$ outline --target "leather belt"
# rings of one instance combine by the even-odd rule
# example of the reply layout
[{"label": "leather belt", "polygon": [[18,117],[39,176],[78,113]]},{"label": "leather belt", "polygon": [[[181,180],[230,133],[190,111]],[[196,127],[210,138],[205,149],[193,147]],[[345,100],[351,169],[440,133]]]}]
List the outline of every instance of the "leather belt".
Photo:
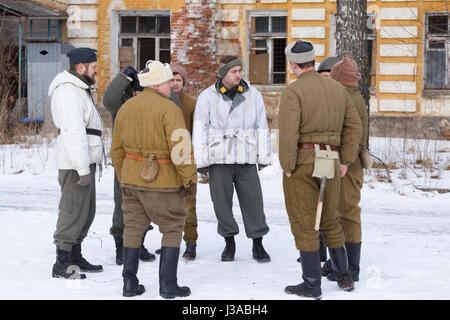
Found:
[{"label": "leather belt", "polygon": [[[298,148],[301,149],[315,149],[314,144],[310,144],[298,143]],[[333,151],[339,151],[339,147],[335,146],[330,146],[330,149]],[[319,144],[320,150],[326,150],[326,145],[322,144]]]},{"label": "leather belt", "polygon": [[[126,153],[125,157],[129,159],[137,161],[142,162],[148,159],[148,157],[141,156],[129,153]],[[169,158],[165,159],[157,159],[158,164],[171,164],[172,162],[173,161]]]},{"label": "leather belt", "polygon": [[[100,130],[88,128],[86,128],[86,134],[91,135],[95,135],[101,137],[102,135],[102,131]],[[61,131],[59,128],[57,131],[59,136],[60,133],[61,135]]]}]

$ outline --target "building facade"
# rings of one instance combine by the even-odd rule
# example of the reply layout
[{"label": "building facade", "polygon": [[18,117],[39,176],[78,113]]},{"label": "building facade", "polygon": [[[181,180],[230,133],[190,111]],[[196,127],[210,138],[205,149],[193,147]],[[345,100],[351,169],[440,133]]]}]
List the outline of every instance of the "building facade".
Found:
[{"label": "building facade", "polygon": [[[244,61],[244,76],[261,91],[266,102],[269,122],[272,127],[276,127],[280,93],[286,85],[295,79],[285,61],[284,48],[287,43],[301,38],[312,42],[316,48],[317,64],[328,56],[335,56],[335,23],[336,1],[325,0],[79,0],[58,0],[58,4],[65,3],[69,16],[67,27],[67,40],[75,46],[87,46],[99,49],[98,101],[111,80],[126,64],[142,69],[147,59],[158,59],[165,62],[181,61],[189,71],[188,90],[195,95],[212,83],[217,77],[217,67],[220,57],[227,55],[237,55]],[[372,133],[383,135],[401,135],[412,128],[416,129],[418,137],[444,138],[449,129],[450,105],[450,38],[448,1],[412,0],[368,0],[367,10],[370,18],[368,22],[369,39],[368,54],[370,58],[372,83],[370,106]],[[51,0],[38,0],[45,3]]]}]

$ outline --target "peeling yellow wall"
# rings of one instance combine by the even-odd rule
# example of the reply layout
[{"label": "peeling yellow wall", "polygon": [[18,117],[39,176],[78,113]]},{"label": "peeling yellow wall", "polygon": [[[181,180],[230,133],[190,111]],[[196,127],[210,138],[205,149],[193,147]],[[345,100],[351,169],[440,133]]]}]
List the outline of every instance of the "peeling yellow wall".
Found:
[{"label": "peeling yellow wall", "polygon": [[[424,70],[424,35],[425,13],[430,12],[447,12],[446,1],[394,1],[390,2],[379,0],[375,1],[368,1],[368,11],[378,12],[378,27],[416,26],[418,31],[418,38],[397,38],[393,39],[381,38],[379,28],[377,32],[377,62],[376,91],[373,96],[372,113],[377,113],[395,115],[415,115],[430,114],[448,115],[450,100],[439,99],[440,104],[430,103],[429,98],[422,98]],[[268,1],[258,0],[251,4],[222,4],[217,6],[222,10],[235,9],[240,9],[239,33],[240,49],[241,56],[246,64],[248,61],[247,46],[248,38],[247,10],[286,10],[288,14],[287,28],[288,32],[288,43],[297,39],[292,36],[292,27],[325,27],[325,38],[302,38],[310,41],[314,44],[325,45],[325,56],[317,56],[316,62],[319,63],[330,54],[330,39],[331,17],[336,11],[336,1],[323,0],[323,2],[301,3],[290,1],[274,1],[270,3],[262,3]],[[417,55],[413,57],[380,56],[380,47],[385,44],[417,44]],[[417,19],[405,20],[380,20],[381,8],[406,8],[408,7],[417,8],[418,14]],[[415,63],[417,67],[416,75],[380,75],[380,63]],[[416,93],[380,93],[380,81],[407,81],[416,83]],[[416,101],[416,112],[380,112],[380,101],[392,101]],[[292,20],[292,9],[307,9],[318,8],[325,9],[325,20]],[[287,67],[290,80],[295,79]],[[444,107],[431,108],[430,105],[440,106],[444,105]],[[422,108],[422,103],[427,103],[427,108]]]}]

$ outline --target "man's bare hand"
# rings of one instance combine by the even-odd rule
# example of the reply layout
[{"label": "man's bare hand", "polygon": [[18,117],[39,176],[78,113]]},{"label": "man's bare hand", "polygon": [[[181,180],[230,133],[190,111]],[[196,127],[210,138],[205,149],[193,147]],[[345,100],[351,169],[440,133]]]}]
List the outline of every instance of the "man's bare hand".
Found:
[{"label": "man's bare hand", "polygon": [[344,177],[347,171],[348,167],[347,165],[340,164],[340,172],[341,178]]}]

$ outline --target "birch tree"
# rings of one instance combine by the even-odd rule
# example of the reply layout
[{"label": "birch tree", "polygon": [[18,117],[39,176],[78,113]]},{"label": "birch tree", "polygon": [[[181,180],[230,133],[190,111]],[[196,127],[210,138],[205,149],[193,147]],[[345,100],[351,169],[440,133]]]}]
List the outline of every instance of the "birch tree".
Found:
[{"label": "birch tree", "polygon": [[359,88],[365,100],[367,106],[369,107],[370,93],[370,75],[368,54],[367,35],[368,20],[367,11],[367,0],[337,0],[336,27],[336,55],[340,58],[347,54],[351,54],[358,65],[362,78],[359,82]]}]

